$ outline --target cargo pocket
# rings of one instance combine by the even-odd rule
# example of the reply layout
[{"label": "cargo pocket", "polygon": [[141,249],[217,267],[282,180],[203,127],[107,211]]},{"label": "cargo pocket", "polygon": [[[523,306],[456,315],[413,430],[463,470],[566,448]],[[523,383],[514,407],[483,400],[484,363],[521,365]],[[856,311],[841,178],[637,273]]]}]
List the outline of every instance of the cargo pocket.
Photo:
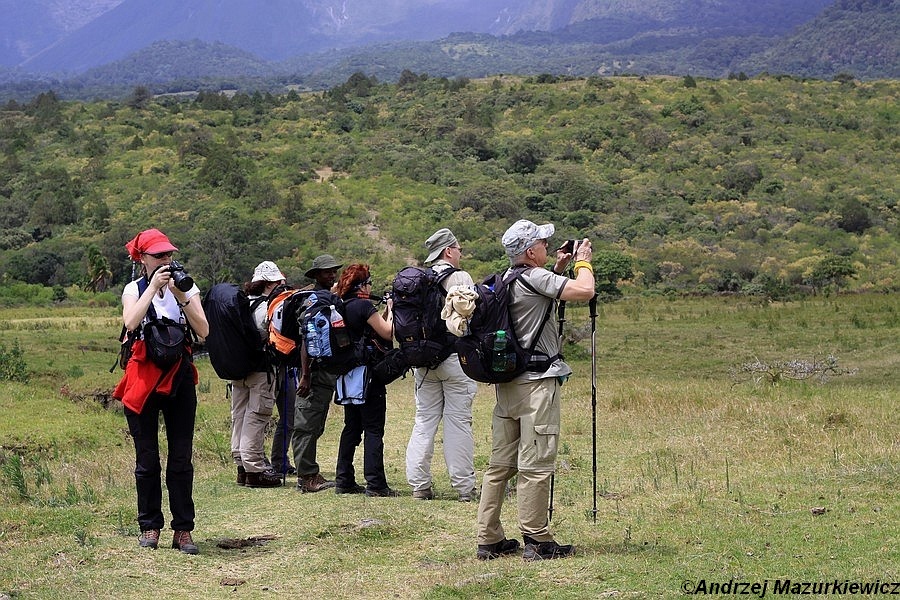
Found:
[{"label": "cargo pocket", "polygon": [[557,455],[557,444],[561,426],[552,424],[534,426],[535,435],[534,440],[535,462],[535,466],[553,466]]}]

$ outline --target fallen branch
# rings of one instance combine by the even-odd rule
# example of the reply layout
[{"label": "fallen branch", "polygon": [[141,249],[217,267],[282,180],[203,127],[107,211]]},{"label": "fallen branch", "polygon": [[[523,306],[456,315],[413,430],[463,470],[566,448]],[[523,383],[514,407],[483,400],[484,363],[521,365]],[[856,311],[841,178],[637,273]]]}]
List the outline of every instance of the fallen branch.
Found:
[{"label": "fallen branch", "polygon": [[731,377],[734,385],[750,381],[757,385],[764,381],[772,385],[776,385],[786,380],[803,380],[812,379],[824,383],[830,378],[843,375],[852,375],[856,373],[857,369],[846,369],[838,366],[838,359],[831,354],[823,360],[814,359],[811,361],[799,359],[765,362],[757,359],[753,362],[745,363],[731,369]]}]

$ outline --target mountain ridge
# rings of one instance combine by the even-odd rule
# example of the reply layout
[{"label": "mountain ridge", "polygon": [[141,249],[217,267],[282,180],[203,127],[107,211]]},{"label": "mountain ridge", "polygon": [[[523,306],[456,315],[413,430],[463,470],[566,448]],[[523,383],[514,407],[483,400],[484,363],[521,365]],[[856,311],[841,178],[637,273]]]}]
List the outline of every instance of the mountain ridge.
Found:
[{"label": "mountain ridge", "polygon": [[[684,0],[635,4],[640,9],[613,17],[612,8],[629,6],[628,0],[610,0],[601,11],[588,12],[588,0],[558,0],[539,7],[539,2],[522,3],[518,12],[510,10],[507,0],[486,0],[478,5],[480,23],[492,32],[456,32],[434,40],[418,39],[379,41],[356,47],[364,37],[345,40],[346,44],[272,60],[265,48],[249,49],[199,38],[151,42],[117,61],[88,68],[77,75],[28,74],[20,68],[0,69],[0,100],[24,100],[50,88],[63,98],[126,97],[135,85],[149,85],[154,93],[228,89],[282,93],[290,89],[317,90],[340,84],[357,71],[395,82],[405,70],[440,77],[483,77],[503,73],[524,75],[549,74],[580,77],[628,73],[647,75],[686,75],[721,78],[744,72],[753,75],[764,72],[828,79],[843,74],[865,79],[900,77],[900,49],[895,31],[900,30],[900,0],[814,0],[784,4],[771,0],[754,4],[761,12],[733,0]],[[426,0],[406,7],[399,22],[396,12],[357,34],[376,40],[409,27],[409,23],[421,23],[421,39],[434,21],[451,23],[475,3],[469,0],[451,6],[440,0]],[[306,26],[305,43],[327,45],[329,32],[349,26],[359,15],[336,14],[330,1],[304,0],[306,22],[295,14],[295,23],[280,30],[288,37]],[[145,0],[126,0],[115,8],[128,24],[141,21],[134,7],[146,7]],[[90,48],[82,52],[70,47],[66,53],[81,61],[80,68],[97,61]],[[522,31],[527,23],[563,23],[570,23],[552,31]],[[187,15],[175,0],[159,0],[154,6]],[[275,32],[262,17],[255,17],[256,26],[270,33]],[[136,36],[126,29],[116,37],[133,42]],[[286,5],[300,0],[274,0]],[[184,32],[195,31],[186,22]],[[808,18],[823,4],[825,9]]]},{"label": "mountain ridge", "polygon": [[[665,27],[680,26],[703,19],[714,25],[742,20],[762,23],[761,27],[774,31],[806,22],[833,0],[794,0],[787,2],[760,0],[750,8],[740,0],[648,0],[640,2],[625,0],[524,0],[515,4],[509,0],[382,0],[378,3],[362,0],[270,0],[260,5],[243,0],[193,0],[189,4],[175,0],[101,0],[79,0],[92,5],[97,16],[16,63],[5,62],[6,66],[18,66],[33,73],[77,73],[118,60],[157,41],[197,39],[208,42],[218,42],[252,52],[265,60],[281,60],[296,55],[391,41],[439,39],[455,32],[486,33],[505,37],[528,31],[558,31],[586,21],[599,20],[635,19]],[[38,18],[10,0],[0,0],[20,16],[9,20],[7,26],[19,19],[21,31],[37,26]],[[32,12],[49,13],[48,0],[38,0]]]}]

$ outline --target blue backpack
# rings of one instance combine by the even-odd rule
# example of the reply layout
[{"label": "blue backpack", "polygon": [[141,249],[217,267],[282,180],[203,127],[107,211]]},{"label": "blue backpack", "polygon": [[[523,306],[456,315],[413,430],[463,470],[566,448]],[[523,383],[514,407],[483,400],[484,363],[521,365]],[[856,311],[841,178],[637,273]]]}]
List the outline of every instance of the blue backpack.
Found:
[{"label": "blue backpack", "polygon": [[338,295],[326,290],[316,290],[309,293],[302,306],[302,312],[299,319],[303,340],[312,364],[330,373],[341,375],[348,372],[361,363],[360,343],[354,341],[344,320],[345,303]]}]

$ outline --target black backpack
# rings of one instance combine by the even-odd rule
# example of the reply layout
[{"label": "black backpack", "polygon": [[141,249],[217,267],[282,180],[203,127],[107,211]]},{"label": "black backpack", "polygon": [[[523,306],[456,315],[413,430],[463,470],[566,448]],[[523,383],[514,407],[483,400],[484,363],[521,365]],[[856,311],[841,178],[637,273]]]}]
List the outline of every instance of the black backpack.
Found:
[{"label": "black backpack", "polygon": [[326,290],[316,290],[309,293],[302,306],[302,312],[299,317],[299,325],[311,364],[330,373],[341,375],[347,373],[362,362],[362,340],[354,340],[344,319],[345,303],[338,295]]},{"label": "black backpack", "polygon": [[219,377],[228,380],[242,379],[252,372],[267,370],[265,345],[255,324],[253,314],[259,304],[267,299],[263,296],[251,302],[246,294],[238,285],[231,283],[221,283],[213,286],[206,294],[201,302],[209,324],[209,333],[205,341],[211,364]]},{"label": "black backpack", "polygon": [[[551,316],[553,301],[548,299],[546,313],[530,347],[526,349],[521,346],[513,326],[510,305],[512,287],[516,281],[533,292],[538,293],[520,276],[528,267],[515,267],[505,279],[502,274],[492,274],[474,288],[477,294],[476,307],[469,321],[467,334],[456,341],[456,349],[462,369],[473,380],[484,383],[506,383],[527,371],[544,372],[559,355],[551,357],[541,354],[536,356],[535,349],[544,327]],[[495,348],[498,331],[504,331],[506,339],[502,347]]]},{"label": "black backpack", "polygon": [[453,352],[455,339],[447,330],[446,323],[440,316],[446,295],[442,282],[450,275],[460,269],[448,268],[439,273],[432,269],[409,266],[399,270],[392,283],[393,317],[394,335],[400,350],[409,366],[435,368]]}]

